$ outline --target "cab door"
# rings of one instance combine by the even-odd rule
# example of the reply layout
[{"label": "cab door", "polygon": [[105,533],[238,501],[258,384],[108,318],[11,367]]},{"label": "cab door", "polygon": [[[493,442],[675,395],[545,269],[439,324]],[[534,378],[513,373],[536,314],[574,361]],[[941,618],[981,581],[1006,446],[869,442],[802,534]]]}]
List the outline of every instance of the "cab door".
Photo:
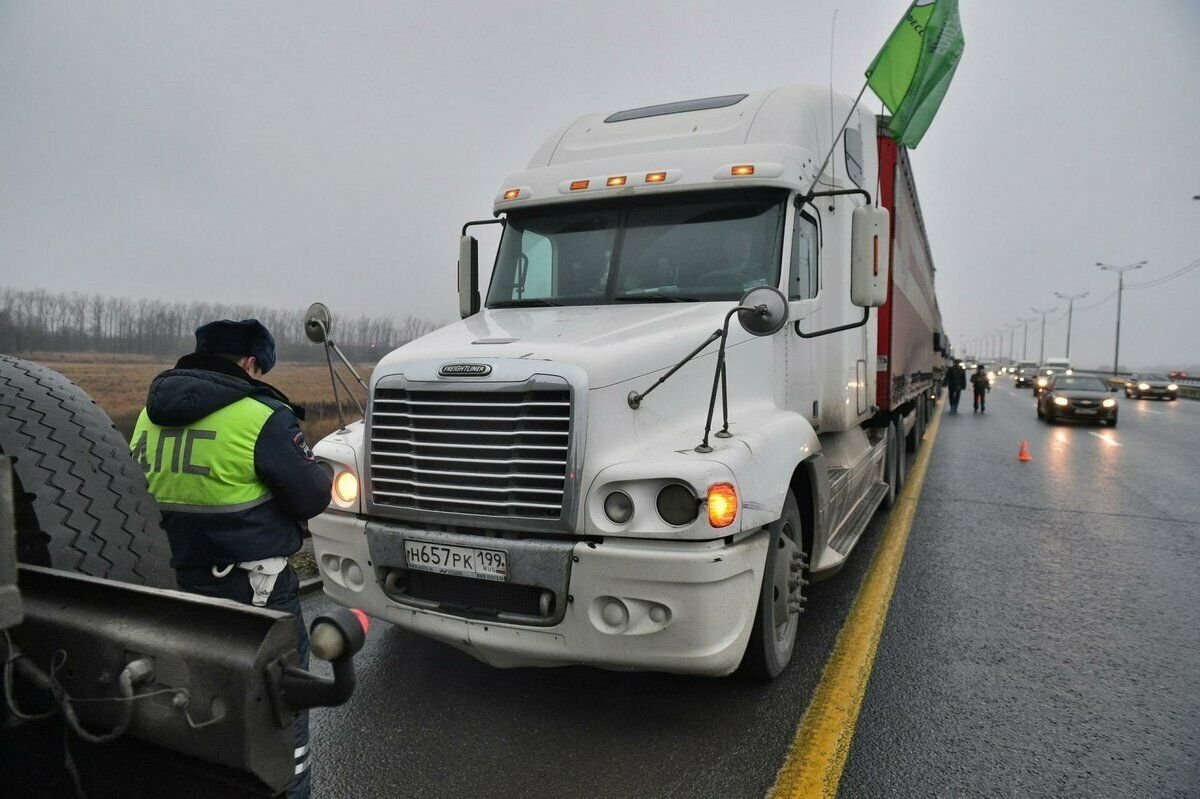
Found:
[{"label": "cab door", "polygon": [[789,310],[789,322],[786,334],[786,360],[785,407],[806,417],[815,429],[819,429],[821,393],[820,375],[816,374],[817,352],[822,339],[805,339],[796,334],[797,323],[801,330],[810,330],[819,324],[821,303],[821,275],[819,231],[816,219],[808,212],[797,209],[792,209],[790,246],[784,260],[785,285],[781,287],[788,300]]}]

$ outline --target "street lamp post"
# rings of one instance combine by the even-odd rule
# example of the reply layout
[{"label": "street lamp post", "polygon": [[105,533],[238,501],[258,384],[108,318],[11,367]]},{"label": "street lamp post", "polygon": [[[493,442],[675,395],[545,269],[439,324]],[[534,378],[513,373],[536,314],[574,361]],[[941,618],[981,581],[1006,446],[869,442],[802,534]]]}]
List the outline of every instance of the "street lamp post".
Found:
[{"label": "street lamp post", "polygon": [[1070,349],[1073,312],[1073,303],[1075,299],[1080,299],[1088,296],[1089,292],[1083,292],[1079,294],[1069,295],[1058,292],[1054,292],[1057,298],[1068,300],[1068,322],[1066,342],[1066,357],[1070,359]]},{"label": "street lamp post", "polygon": [[1046,315],[1056,310],[1055,308],[1047,309],[1030,308],[1035,313],[1041,315],[1041,335],[1039,355],[1039,364],[1045,364],[1044,352]]},{"label": "street lamp post", "polygon": [[1027,360],[1028,327],[1029,322],[1036,321],[1036,317],[1026,318],[1023,317],[1018,319],[1024,325],[1023,340],[1022,359],[1023,361]]},{"label": "street lamp post", "polygon": [[1141,268],[1149,262],[1143,260],[1133,264],[1122,266],[1118,266],[1097,262],[1096,266],[1106,271],[1112,271],[1118,274],[1117,310],[1114,352],[1113,375],[1117,376],[1119,369],[1119,358],[1120,330],[1123,288],[1123,274],[1128,271]]}]

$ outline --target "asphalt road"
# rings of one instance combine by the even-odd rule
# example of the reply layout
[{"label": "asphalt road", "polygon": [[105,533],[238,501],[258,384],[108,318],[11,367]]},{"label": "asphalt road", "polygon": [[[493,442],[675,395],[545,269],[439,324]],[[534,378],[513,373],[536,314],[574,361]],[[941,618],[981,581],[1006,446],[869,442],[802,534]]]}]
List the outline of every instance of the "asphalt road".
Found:
[{"label": "asphalt road", "polygon": [[[1001,379],[986,417],[963,413],[943,420],[841,787],[841,796],[1185,796],[1200,793],[1200,496],[1194,484],[1200,472],[1200,404],[1123,400],[1119,428],[1049,427],[1036,420],[1029,392],[1012,389]],[[357,663],[361,683],[349,705],[313,713],[314,789],[318,797],[761,797],[769,790],[874,551],[887,514],[879,513],[843,572],[813,587],[794,662],[775,683],[605,672],[586,668],[495,670],[456,651],[376,621]],[[330,605],[319,593],[304,600],[309,616]],[[1017,463],[1017,445],[1028,438],[1035,461]]]},{"label": "asphalt road", "polygon": [[[1038,422],[1030,391],[1013,389],[1001,379],[985,416],[973,415],[968,404],[943,420],[840,790],[842,797],[1194,797],[1200,795],[1200,491],[1200,403],[1127,400],[1121,394],[1117,429]],[[1029,440],[1033,462],[1015,459],[1021,439]]]}]

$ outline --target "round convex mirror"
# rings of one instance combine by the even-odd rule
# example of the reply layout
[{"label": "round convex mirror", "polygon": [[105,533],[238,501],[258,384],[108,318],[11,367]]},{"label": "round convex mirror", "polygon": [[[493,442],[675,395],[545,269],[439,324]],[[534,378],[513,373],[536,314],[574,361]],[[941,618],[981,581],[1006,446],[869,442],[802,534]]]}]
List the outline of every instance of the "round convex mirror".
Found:
[{"label": "round convex mirror", "polygon": [[325,304],[318,302],[311,305],[306,312],[304,325],[306,335],[313,343],[324,343],[329,335],[332,323],[331,313]]},{"label": "round convex mirror", "polygon": [[761,286],[752,289],[745,294],[739,304],[745,308],[737,313],[738,321],[745,330],[755,336],[769,336],[779,331],[787,323],[788,311],[786,298],[778,289],[768,286]]}]

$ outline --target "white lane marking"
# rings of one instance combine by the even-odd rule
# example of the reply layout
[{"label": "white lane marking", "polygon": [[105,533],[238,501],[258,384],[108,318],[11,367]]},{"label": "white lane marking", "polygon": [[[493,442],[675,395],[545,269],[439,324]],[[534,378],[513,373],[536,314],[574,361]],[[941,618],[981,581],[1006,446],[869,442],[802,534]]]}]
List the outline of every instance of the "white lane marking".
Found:
[{"label": "white lane marking", "polygon": [[1122,446],[1121,443],[1113,439],[1107,434],[1103,434],[1092,431],[1089,431],[1089,434],[1098,438],[1113,446]]}]

